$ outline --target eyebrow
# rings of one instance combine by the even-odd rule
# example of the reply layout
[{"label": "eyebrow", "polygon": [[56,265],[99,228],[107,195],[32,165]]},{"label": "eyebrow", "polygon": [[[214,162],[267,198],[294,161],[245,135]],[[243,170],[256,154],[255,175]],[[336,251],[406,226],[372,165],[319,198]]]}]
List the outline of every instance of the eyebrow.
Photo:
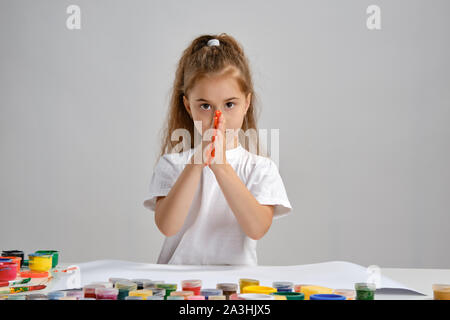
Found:
[{"label": "eyebrow", "polygon": [[[230,98],[229,98],[223,101],[228,101],[236,99],[240,99],[236,97],[232,97]],[[199,101],[208,102],[208,100],[201,98],[200,98],[195,101]]]}]

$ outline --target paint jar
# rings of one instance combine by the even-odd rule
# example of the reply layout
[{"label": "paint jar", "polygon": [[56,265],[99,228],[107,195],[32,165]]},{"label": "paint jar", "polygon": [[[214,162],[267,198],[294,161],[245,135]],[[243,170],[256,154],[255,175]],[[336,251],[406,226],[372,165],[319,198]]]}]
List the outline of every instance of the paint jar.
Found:
[{"label": "paint jar", "polygon": [[209,295],[208,300],[227,300],[225,295],[212,295],[214,296],[210,296]]},{"label": "paint jar", "polygon": [[21,258],[20,262],[21,261],[20,267],[22,267],[24,260],[24,256],[25,258],[24,252],[19,250],[3,250],[2,252],[2,256],[5,257],[9,256],[10,257],[19,257]]},{"label": "paint jar", "polygon": [[346,300],[346,297],[341,295],[331,294],[312,294],[314,295],[310,295],[310,300]]},{"label": "paint jar", "polygon": [[277,300],[287,300],[287,298],[283,295],[273,295],[276,301]]},{"label": "paint jar", "polygon": [[148,282],[152,280],[148,279],[132,279],[129,281],[136,283],[137,285],[137,290],[139,290],[144,289],[143,284],[144,282]]},{"label": "paint jar", "polygon": [[146,300],[164,300],[164,296],[156,296],[152,295],[154,296],[148,296]]},{"label": "paint jar", "polygon": [[259,286],[260,283],[259,280],[252,279],[248,279],[242,278],[243,279],[239,279],[240,293],[243,293],[243,288],[247,286]]},{"label": "paint jar", "polygon": [[167,295],[166,300],[184,300],[186,299],[182,296],[168,296]]},{"label": "paint jar", "polygon": [[236,294],[231,294],[229,298],[229,300],[244,300],[244,299],[239,297],[239,294],[235,293]]},{"label": "paint jar", "polygon": [[229,299],[231,295],[237,293],[237,289],[238,285],[234,283],[220,283],[216,285],[216,288],[222,290],[223,294],[224,295],[225,295],[227,300],[231,300]]},{"label": "paint jar", "polygon": [[301,289],[301,293],[303,293],[304,294],[305,300],[309,300],[310,296],[310,295],[317,294],[332,294],[333,290],[333,289],[325,287],[319,286],[314,286],[310,285],[312,286],[302,286]]},{"label": "paint jar", "polygon": [[159,284],[162,284],[166,282],[159,280],[157,281],[144,281],[143,284],[143,289],[152,289],[157,288],[158,283]]},{"label": "paint jar", "polygon": [[355,283],[356,296],[356,300],[374,300],[375,295],[376,285],[373,283]]},{"label": "paint jar", "polygon": [[205,300],[205,297],[201,295],[191,295],[193,296],[189,296],[188,295],[187,300]]},{"label": "paint jar", "polygon": [[294,284],[291,282],[286,282],[276,281],[278,282],[273,282],[272,285],[273,288],[277,289],[277,292],[292,292]]},{"label": "paint jar", "polygon": [[253,293],[246,293],[242,294],[240,294],[237,296],[241,299],[246,300],[275,300],[275,297],[272,295],[263,294]]},{"label": "paint jar", "polygon": [[22,294],[15,294],[13,295],[9,295],[7,299],[8,300],[26,300],[26,295]]},{"label": "paint jar", "polygon": [[43,294],[35,293],[34,294],[30,294],[26,296],[26,300],[48,300],[48,299],[47,295]]},{"label": "paint jar", "polygon": [[298,285],[294,285],[294,292],[301,292],[301,288],[305,286],[311,286],[311,284],[296,284]]},{"label": "paint jar", "polygon": [[59,261],[59,251],[55,250],[39,250],[34,253],[48,255],[50,255],[52,256],[52,267],[50,268],[54,268],[58,265]]},{"label": "paint jar", "polygon": [[194,295],[194,292],[192,291],[172,291],[170,295],[173,296],[180,296],[184,297],[185,300],[187,300],[187,297],[190,296]]},{"label": "paint jar", "polygon": [[43,272],[51,270],[52,266],[52,255],[47,255],[43,254],[33,253],[34,254],[29,254],[29,268],[31,271],[38,272]]},{"label": "paint jar", "polygon": [[63,297],[65,297],[65,292],[61,291],[53,291],[48,293],[48,299],[51,300],[58,300]]},{"label": "paint jar", "polygon": [[145,299],[141,296],[126,296],[124,300],[143,300]]},{"label": "paint jar", "polygon": [[[83,298],[84,298],[84,294],[83,290],[77,289],[71,289],[66,291],[66,296],[63,298],[71,298],[69,299],[64,299],[67,300],[77,300]],[[63,300],[62,298],[59,300]],[[75,299],[72,299],[73,298]]]},{"label": "paint jar", "polygon": [[[14,262],[9,259],[4,259],[3,262],[0,262],[0,281],[10,281],[16,279],[17,275],[17,263]],[[10,261],[5,261],[8,260]]]},{"label": "paint jar", "polygon": [[100,284],[90,284],[83,287],[83,297],[88,298],[93,298],[97,299],[96,294],[96,289],[99,288],[104,288],[104,286]]},{"label": "paint jar", "polygon": [[332,293],[334,294],[341,295],[346,297],[346,300],[355,300],[356,296],[356,292],[354,290],[348,289],[334,289]]},{"label": "paint jar", "polygon": [[212,296],[223,295],[223,291],[219,289],[202,289],[200,293],[200,295],[205,296],[205,300],[209,300],[209,296]]},{"label": "paint jar", "polygon": [[113,284],[110,282],[94,282],[90,284],[93,285],[100,285],[105,288],[113,288]]},{"label": "paint jar", "polygon": [[48,272],[37,272],[27,271],[23,271],[19,273],[19,274],[21,278],[46,278],[49,276]]},{"label": "paint jar", "polygon": [[157,284],[157,288],[165,289],[165,297],[167,298],[171,293],[172,292],[177,290],[177,284],[171,283],[159,283],[161,284]]},{"label": "paint jar", "polygon": [[185,291],[192,291],[194,295],[200,295],[201,288],[202,284],[202,281],[200,280],[184,280],[181,282],[182,290]]},{"label": "paint jar", "polygon": [[109,278],[108,282],[112,283],[113,287],[115,287],[115,283],[119,281],[130,281],[129,279],[123,278],[117,278],[111,277],[113,278]]},{"label": "paint jar", "polygon": [[138,288],[137,287],[136,283],[129,281],[117,281],[115,284],[115,288],[119,290],[118,296],[118,300],[124,300],[126,296],[128,296],[130,291],[136,290]]},{"label": "paint jar", "polygon": [[275,296],[283,296],[287,299],[285,300],[304,300],[304,295],[303,293],[295,292],[276,292],[272,294]]},{"label": "paint jar", "polygon": [[14,261],[17,265],[17,273],[21,272],[20,271],[21,261],[22,259],[20,257],[10,256],[5,256],[1,258],[10,259],[13,263]]},{"label": "paint jar", "polygon": [[162,288],[155,288],[151,289],[152,291],[152,295],[155,296],[160,296],[165,297],[166,293],[166,290]]},{"label": "paint jar", "polygon": [[96,288],[95,289],[95,298],[99,300],[117,300],[118,295],[119,291],[117,288],[112,288],[98,287]]},{"label": "paint jar", "polygon": [[134,290],[129,292],[129,296],[139,296],[143,298],[144,300],[148,297],[153,295],[153,294],[152,290],[148,289],[142,289],[138,290]]},{"label": "paint jar", "polygon": [[433,293],[433,299],[436,300],[450,300],[450,285],[448,284],[434,284],[432,285]]},{"label": "paint jar", "polygon": [[277,290],[277,289],[271,287],[263,286],[247,286],[243,288],[243,293],[248,293],[267,294],[271,294],[278,291]]}]

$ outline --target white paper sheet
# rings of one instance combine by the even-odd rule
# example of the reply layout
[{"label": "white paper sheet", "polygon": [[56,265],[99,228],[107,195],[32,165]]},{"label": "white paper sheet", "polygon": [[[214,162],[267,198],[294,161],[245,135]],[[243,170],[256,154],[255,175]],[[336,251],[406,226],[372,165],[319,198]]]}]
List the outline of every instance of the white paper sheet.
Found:
[{"label": "white paper sheet", "polygon": [[[318,285],[336,289],[354,289],[354,284],[358,282],[368,282],[369,273],[365,267],[350,262],[336,261],[304,265],[284,266],[258,266],[254,267],[242,266],[204,266],[149,264],[115,260],[100,260],[77,264],[81,271],[81,286],[96,282],[108,281],[111,277],[134,279],[162,280],[168,283],[176,283],[180,286],[182,280],[189,279],[201,279],[203,283],[202,288],[215,288],[217,283],[227,282],[238,283],[239,278],[251,278],[260,280],[260,285],[271,286],[273,281],[290,281],[296,284],[305,284]],[[379,288],[402,289],[421,294],[414,290],[381,274]],[[55,290],[67,289],[64,278],[56,279],[50,289]]]}]

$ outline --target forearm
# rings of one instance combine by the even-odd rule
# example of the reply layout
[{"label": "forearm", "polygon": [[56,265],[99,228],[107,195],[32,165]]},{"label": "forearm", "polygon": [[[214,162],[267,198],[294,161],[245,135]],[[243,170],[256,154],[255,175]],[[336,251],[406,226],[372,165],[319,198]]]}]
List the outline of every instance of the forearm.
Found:
[{"label": "forearm", "polygon": [[174,185],[166,197],[157,201],[155,212],[155,222],[159,230],[165,235],[169,237],[175,235],[180,230],[183,225],[188,213],[200,179],[202,171],[202,165],[194,164],[187,164]]},{"label": "forearm", "polygon": [[219,185],[228,203],[243,231],[251,238],[257,240],[261,238],[267,232],[271,225],[273,214],[273,208],[268,207],[260,204],[251,193],[244,184],[234,170],[229,164],[226,164],[218,166],[214,170],[215,175]]}]

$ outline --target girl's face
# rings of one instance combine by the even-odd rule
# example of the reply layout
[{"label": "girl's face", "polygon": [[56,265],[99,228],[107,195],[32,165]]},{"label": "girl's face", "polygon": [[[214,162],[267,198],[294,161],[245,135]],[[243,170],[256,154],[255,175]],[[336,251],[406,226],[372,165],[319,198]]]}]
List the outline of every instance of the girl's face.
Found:
[{"label": "girl's face", "polygon": [[189,92],[189,97],[183,96],[184,106],[194,121],[201,121],[202,127],[201,134],[211,127],[214,115],[216,110],[220,110],[225,118],[226,129],[233,129],[237,130],[241,128],[244,120],[245,115],[250,104],[251,92],[247,96],[241,91],[236,79],[229,75],[204,77],[197,81],[193,87]]}]

